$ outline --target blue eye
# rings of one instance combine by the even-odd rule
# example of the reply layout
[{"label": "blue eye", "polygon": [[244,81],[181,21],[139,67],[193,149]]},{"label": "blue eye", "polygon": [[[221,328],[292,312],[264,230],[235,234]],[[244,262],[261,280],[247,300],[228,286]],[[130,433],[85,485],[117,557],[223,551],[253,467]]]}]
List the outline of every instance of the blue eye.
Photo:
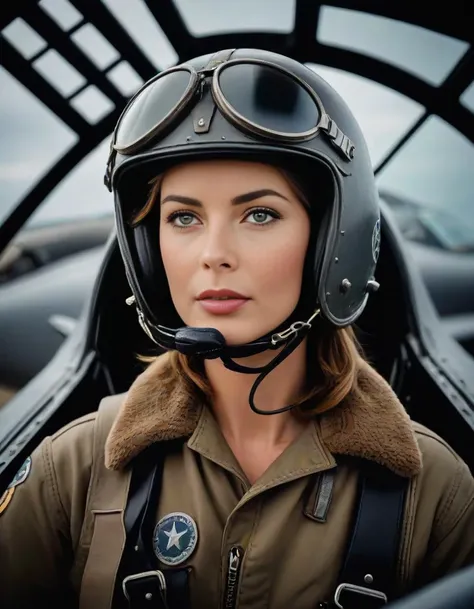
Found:
[{"label": "blue eye", "polygon": [[197,220],[193,214],[186,212],[174,212],[168,217],[167,222],[171,223],[174,226],[178,228],[185,228],[194,225],[192,220]]},{"label": "blue eye", "polygon": [[268,209],[254,209],[248,213],[245,219],[249,221],[250,223],[258,225],[266,225],[280,218],[279,214],[272,210]]}]

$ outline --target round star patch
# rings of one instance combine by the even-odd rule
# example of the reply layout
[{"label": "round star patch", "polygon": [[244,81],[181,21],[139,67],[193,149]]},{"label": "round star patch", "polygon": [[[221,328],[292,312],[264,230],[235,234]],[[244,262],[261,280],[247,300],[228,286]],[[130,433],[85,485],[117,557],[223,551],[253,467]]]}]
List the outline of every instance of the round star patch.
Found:
[{"label": "round star patch", "polygon": [[156,525],[153,536],[153,548],[156,555],[160,562],[166,565],[173,566],[180,564],[186,561],[193,552],[196,546],[198,538],[198,533],[196,523],[189,515],[179,512],[174,512],[163,517]]}]

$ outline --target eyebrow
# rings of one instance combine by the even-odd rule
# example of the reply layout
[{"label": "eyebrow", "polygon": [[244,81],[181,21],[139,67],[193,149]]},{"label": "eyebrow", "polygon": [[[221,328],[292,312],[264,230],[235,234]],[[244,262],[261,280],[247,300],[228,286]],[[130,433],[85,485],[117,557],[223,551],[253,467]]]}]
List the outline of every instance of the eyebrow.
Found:
[{"label": "eyebrow", "polygon": [[[235,197],[231,200],[231,205],[238,205],[247,203],[266,196],[276,196],[285,200],[290,201],[283,194],[271,189],[261,189],[258,190],[242,194]],[[197,199],[190,197],[179,195],[170,194],[162,200],[161,205],[162,205],[169,201],[172,201],[196,207],[203,207],[202,202]]]}]

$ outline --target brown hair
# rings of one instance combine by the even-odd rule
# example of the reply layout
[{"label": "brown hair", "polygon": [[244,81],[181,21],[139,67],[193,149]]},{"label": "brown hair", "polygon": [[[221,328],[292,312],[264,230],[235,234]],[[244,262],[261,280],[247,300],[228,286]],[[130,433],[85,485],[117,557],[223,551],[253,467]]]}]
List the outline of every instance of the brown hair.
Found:
[{"label": "brown hair", "polygon": [[[306,418],[326,411],[338,405],[355,386],[360,363],[365,357],[352,327],[338,329],[331,326],[323,320],[317,318],[316,326],[307,338],[307,375],[305,392],[295,403],[300,407],[294,411],[300,416]],[[191,390],[197,390],[207,401],[212,401],[212,389],[206,377],[202,361],[173,350],[169,355],[169,364],[166,368],[167,382],[179,377],[185,381]],[[150,181],[151,188],[146,203],[132,218],[131,225],[136,226],[146,217],[159,199],[163,174]],[[287,180],[298,198],[307,209],[311,206],[297,176],[284,169],[278,168]],[[161,356],[138,356],[142,362],[151,363]]]}]

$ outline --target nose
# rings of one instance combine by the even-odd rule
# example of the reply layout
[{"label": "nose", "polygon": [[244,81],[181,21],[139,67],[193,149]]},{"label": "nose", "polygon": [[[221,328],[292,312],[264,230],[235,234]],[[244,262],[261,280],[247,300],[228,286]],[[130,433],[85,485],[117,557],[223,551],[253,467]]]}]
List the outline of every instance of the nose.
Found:
[{"label": "nose", "polygon": [[216,271],[229,270],[235,270],[238,265],[237,245],[231,230],[228,230],[220,224],[213,227],[208,227],[203,236],[203,240],[201,254],[201,264],[203,268]]}]

